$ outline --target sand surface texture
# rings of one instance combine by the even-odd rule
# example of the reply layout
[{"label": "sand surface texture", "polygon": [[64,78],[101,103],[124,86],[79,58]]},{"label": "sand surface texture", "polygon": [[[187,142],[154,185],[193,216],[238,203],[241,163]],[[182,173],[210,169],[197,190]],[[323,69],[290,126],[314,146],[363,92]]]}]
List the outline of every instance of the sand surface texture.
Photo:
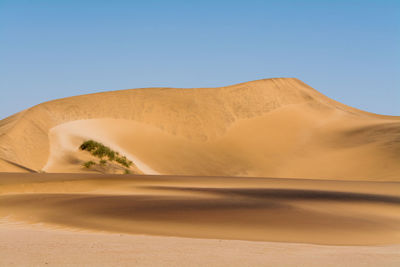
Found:
[{"label": "sand surface texture", "polygon": [[280,177],[325,179],[398,180],[400,175],[400,117],[384,116],[369,113],[346,106],[330,99],[298,80],[281,78],[262,80],[218,88],[181,89],[165,88],[134,89],[77,96],[43,103],[0,121],[0,171],[85,172],[81,165],[83,160],[77,149],[84,139],[93,139],[127,155],[144,174]]},{"label": "sand surface texture", "polygon": [[1,173],[0,178],[0,235],[0,266],[200,266],[379,266],[398,266],[400,262],[400,182],[345,181],[273,178],[127,175],[85,174],[63,174]]},{"label": "sand surface texture", "polygon": [[[281,78],[262,80],[218,88],[181,89],[159,88],[124,90],[72,97],[43,103],[0,121],[0,266],[73,266],[77,265],[120,266],[144,265],[159,266],[228,265],[251,266],[400,266],[400,117],[378,115],[354,109],[330,99],[298,80]],[[90,138],[124,155],[135,164],[129,175],[113,174],[112,167],[86,169],[81,165],[91,157],[87,152],[78,150],[81,143]]]},{"label": "sand surface texture", "polygon": [[126,233],[222,239],[233,239],[261,241],[303,242],[320,244],[359,245],[393,244],[400,242],[400,182],[360,182],[315,180],[224,177],[205,177],[125,175],[77,174],[8,174],[0,175],[0,216],[33,223],[45,223],[74,228]]},{"label": "sand surface texture", "polygon": [[88,233],[84,231],[68,231],[60,229],[51,229],[40,226],[11,223],[4,221],[0,225],[0,266],[102,266],[106,267],[121,266],[269,266],[273,267],[282,266],[300,267],[298,266],[317,267],[323,266],[330,267],[342,266],[361,267],[374,267],[378,266],[393,267],[398,267],[400,262],[399,245],[372,246],[325,246],[309,244],[279,243],[231,240],[203,239],[168,237],[149,236],[101,233]]}]

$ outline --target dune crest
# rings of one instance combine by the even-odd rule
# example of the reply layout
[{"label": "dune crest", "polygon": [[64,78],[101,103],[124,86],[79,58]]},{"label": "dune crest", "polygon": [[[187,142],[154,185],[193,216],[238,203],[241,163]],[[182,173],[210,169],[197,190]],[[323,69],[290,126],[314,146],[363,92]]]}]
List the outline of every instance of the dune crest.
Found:
[{"label": "dune crest", "polygon": [[276,78],[256,81],[218,88],[180,89],[168,88],[152,88],[115,91],[65,98],[40,104],[0,121],[0,171],[6,172],[25,171],[68,172],[83,172],[77,152],[79,143],[86,138],[94,139],[125,152],[144,174],[201,175],[217,175],[302,178],[398,181],[400,176],[400,118],[369,113],[352,108],[330,99],[298,80],[290,78]]}]

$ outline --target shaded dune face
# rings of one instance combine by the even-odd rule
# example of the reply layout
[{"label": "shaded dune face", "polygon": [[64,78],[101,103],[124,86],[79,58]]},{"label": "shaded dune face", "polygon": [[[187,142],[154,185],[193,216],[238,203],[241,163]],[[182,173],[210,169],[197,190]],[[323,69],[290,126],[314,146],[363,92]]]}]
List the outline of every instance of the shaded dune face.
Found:
[{"label": "shaded dune face", "polygon": [[398,243],[400,239],[400,188],[397,182],[334,181],[291,179],[282,179],[226,177],[135,176],[72,174],[37,174],[17,175],[5,174],[0,177],[1,187],[5,194],[0,191],[0,216],[8,216],[19,221],[38,222],[67,227],[125,233],[210,238],[236,239],[266,241],[301,242],[324,244],[372,245]]},{"label": "shaded dune face", "polygon": [[279,78],[255,81],[226,87],[190,89],[155,88],[117,91],[79,96],[47,102],[21,112],[0,122],[0,171],[84,172],[81,166],[84,157],[77,149],[82,140],[93,139],[127,155],[144,174],[211,175],[308,178],[329,179],[376,180],[397,181],[400,176],[400,117],[375,115],[343,105],[328,98],[296,79]]}]

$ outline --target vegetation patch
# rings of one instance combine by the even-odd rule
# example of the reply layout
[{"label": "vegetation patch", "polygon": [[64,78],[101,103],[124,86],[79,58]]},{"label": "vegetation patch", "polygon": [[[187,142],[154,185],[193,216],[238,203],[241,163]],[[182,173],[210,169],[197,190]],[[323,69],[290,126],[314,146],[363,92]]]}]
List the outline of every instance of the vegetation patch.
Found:
[{"label": "vegetation patch", "polygon": [[[98,165],[102,166],[106,166],[108,162],[109,163],[114,162],[126,168],[130,168],[132,166],[133,162],[127,159],[126,156],[122,155],[106,146],[100,143],[93,140],[87,140],[80,145],[80,150],[89,152],[92,155],[100,159]],[[96,165],[95,161],[88,161],[83,164],[84,167],[89,168]],[[129,169],[125,169],[125,173],[130,173]]]},{"label": "vegetation patch", "polygon": [[90,168],[94,165],[97,164],[93,161],[88,161],[86,162],[82,165],[86,168]]}]

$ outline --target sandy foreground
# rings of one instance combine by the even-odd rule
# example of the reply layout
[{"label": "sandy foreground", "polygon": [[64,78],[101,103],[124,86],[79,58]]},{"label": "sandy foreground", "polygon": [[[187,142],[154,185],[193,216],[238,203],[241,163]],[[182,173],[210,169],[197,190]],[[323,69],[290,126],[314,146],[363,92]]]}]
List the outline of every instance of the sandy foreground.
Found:
[{"label": "sandy foreground", "polygon": [[0,266],[66,266],[70,265],[121,266],[141,265],[162,266],[231,265],[244,266],[399,266],[400,259],[400,182],[336,181],[302,179],[231,177],[207,177],[131,175],[0,173],[0,180],[0,245]]},{"label": "sandy foreground", "polygon": [[400,245],[370,246],[326,246],[307,244],[268,242],[258,242],[231,240],[203,239],[168,237],[133,235],[109,233],[92,233],[62,229],[48,228],[44,226],[11,223],[4,220],[0,223],[0,266],[400,266]]}]

